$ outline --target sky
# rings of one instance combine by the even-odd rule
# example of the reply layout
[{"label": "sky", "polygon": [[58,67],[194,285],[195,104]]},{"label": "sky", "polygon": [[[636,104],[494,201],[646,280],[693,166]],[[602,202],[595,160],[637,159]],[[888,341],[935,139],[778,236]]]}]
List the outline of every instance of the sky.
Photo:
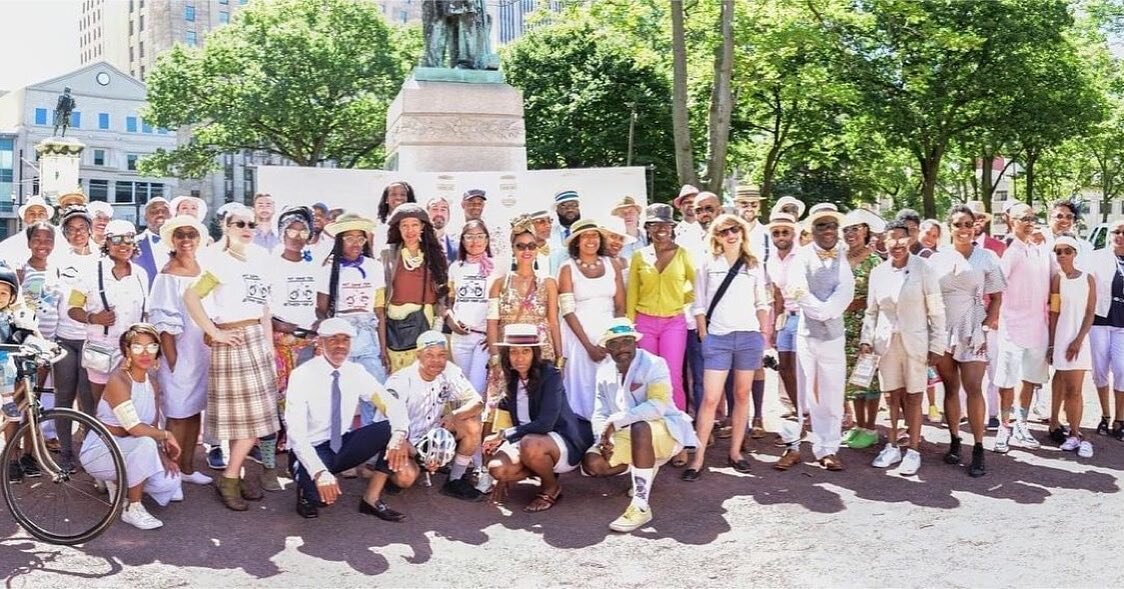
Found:
[{"label": "sky", "polygon": [[81,10],[80,0],[0,0],[0,23],[4,23],[4,30],[0,37],[0,73],[0,90],[10,90],[55,77],[73,70],[79,67],[78,21]]}]

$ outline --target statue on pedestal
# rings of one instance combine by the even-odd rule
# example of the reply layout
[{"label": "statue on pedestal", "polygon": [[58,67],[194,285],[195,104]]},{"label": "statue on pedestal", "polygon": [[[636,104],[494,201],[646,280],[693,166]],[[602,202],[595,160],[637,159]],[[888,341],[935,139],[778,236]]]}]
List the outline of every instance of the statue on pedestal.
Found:
[{"label": "statue on pedestal", "polygon": [[65,137],[66,130],[70,125],[71,116],[73,111],[77,104],[71,94],[71,89],[65,86],[63,94],[59,95],[54,114],[54,129],[52,136],[58,134],[61,126],[62,132],[60,136]]},{"label": "statue on pedestal", "polygon": [[448,68],[474,70],[498,70],[498,58],[491,50],[490,28],[491,24],[484,0],[423,0],[422,10],[423,30],[425,45],[421,66],[429,68]]}]

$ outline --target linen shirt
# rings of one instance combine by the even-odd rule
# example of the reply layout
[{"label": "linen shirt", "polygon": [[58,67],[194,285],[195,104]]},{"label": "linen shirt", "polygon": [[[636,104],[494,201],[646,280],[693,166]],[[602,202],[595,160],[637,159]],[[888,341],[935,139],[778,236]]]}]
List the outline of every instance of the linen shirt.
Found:
[{"label": "linen shirt", "polygon": [[[740,331],[762,331],[755,311],[771,311],[767,279],[763,267],[759,263],[752,268],[743,265],[716,306],[707,331],[718,336]],[[705,316],[720,286],[725,279],[731,267],[724,255],[706,257],[696,274],[695,291],[698,295],[694,301],[693,310],[695,316]]]},{"label": "linen shirt", "polygon": [[409,439],[415,446],[429,430],[439,426],[447,410],[451,410],[481,398],[460,368],[451,362],[447,364],[445,370],[432,381],[427,381],[422,378],[419,371],[419,364],[416,362],[400,370],[387,379],[385,386],[390,395],[402,400],[408,412],[409,418]]},{"label": "linen shirt", "polygon": [[1048,344],[1048,307],[1051,278],[1055,263],[1050,252],[1045,246],[1022,241],[1016,237],[1010,243],[1000,259],[1000,265],[1007,285],[1000,310],[999,332],[1012,342],[1023,348],[1045,348]]},{"label": "linen shirt", "polygon": [[698,439],[688,415],[676,407],[672,399],[672,385],[668,366],[665,360],[638,347],[626,375],[621,375],[617,366],[611,357],[607,358],[598,365],[595,380],[595,397],[591,425],[595,440],[599,440],[608,426],[612,425],[619,431],[639,421],[653,421],[664,420],[672,437],[685,448],[698,447]]},{"label": "linen shirt", "polygon": [[789,267],[796,258],[795,253],[795,249],[790,249],[788,254],[782,258],[780,254],[776,252],[772,253],[767,261],[765,266],[769,280],[780,292],[784,301],[784,310],[787,312],[795,312],[799,311],[799,305],[790,297],[784,295],[788,279]]},{"label": "linen shirt", "polygon": [[671,317],[684,312],[684,307],[696,300],[693,285],[696,271],[689,252],[681,246],[675,252],[672,258],[662,272],[656,269],[656,253],[653,245],[634,253],[629,265],[629,276],[627,289],[626,308],[628,317],[634,320],[638,312],[651,316],[664,318]]},{"label": "linen shirt", "polygon": [[386,389],[358,363],[346,361],[336,369],[324,356],[317,356],[294,369],[289,377],[289,385],[285,403],[285,420],[289,445],[308,472],[314,474],[326,469],[314,447],[331,439],[331,400],[332,372],[338,370],[341,395],[340,402],[340,435],[350,430],[360,399],[365,397],[388,418],[392,431],[407,432],[410,424],[407,412],[401,400]]}]

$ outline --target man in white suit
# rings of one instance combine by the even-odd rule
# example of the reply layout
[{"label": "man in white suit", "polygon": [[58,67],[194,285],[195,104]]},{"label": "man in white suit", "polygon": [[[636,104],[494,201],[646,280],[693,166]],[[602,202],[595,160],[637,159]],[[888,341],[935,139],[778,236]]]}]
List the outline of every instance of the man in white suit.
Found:
[{"label": "man in white suit", "polygon": [[[844,346],[845,336],[842,314],[853,300],[855,288],[854,276],[839,243],[839,225],[844,217],[834,205],[825,203],[812,208],[806,223],[813,235],[813,242],[799,249],[789,269],[785,297],[796,302],[800,309],[801,319],[797,336],[797,387],[802,407],[808,407],[813,431],[813,455],[827,470],[838,471],[844,468],[837,455],[840,444],[845,382],[847,378]],[[789,448],[774,467],[780,470],[786,470],[799,462],[800,424],[787,423],[780,435]]]},{"label": "man in white suit", "polygon": [[[886,227],[885,238],[890,259],[877,266],[870,274],[866,308],[860,342],[860,355],[873,353],[879,356],[878,372],[881,391],[889,394],[891,425],[889,442],[873,462],[874,467],[885,468],[901,462],[898,473],[907,477],[916,474],[922,462],[918,451],[922,418],[922,401],[927,382],[928,367],[934,366],[947,347],[944,307],[938,279],[925,260],[910,253],[911,240],[908,226],[902,221],[893,221]],[[909,446],[904,458],[897,444],[899,420],[903,412],[909,435]]]}]

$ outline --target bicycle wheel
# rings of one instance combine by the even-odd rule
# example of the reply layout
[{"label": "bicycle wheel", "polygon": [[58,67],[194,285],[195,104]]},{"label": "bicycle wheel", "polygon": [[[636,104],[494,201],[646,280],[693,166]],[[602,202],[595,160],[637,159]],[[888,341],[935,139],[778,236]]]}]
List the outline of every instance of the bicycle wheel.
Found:
[{"label": "bicycle wheel", "polygon": [[[53,425],[56,432],[65,428],[74,433],[74,458],[70,469],[60,468],[61,454],[49,454],[39,434],[41,449],[30,452],[39,458],[41,476],[24,478],[21,482],[11,481],[8,463],[20,458],[31,445],[30,421],[21,425],[14,439],[23,443],[8,443],[3,452],[4,468],[0,468],[6,505],[18,524],[34,537],[53,544],[74,545],[93,539],[107,529],[119,515],[125,503],[127,491],[124,460],[114,438],[98,420],[78,411],[61,408],[44,411],[39,420],[40,426]],[[81,449],[97,444],[92,451],[103,453],[103,463],[111,464],[114,471],[108,480],[117,482],[115,492],[110,494],[98,490],[97,481],[80,466],[78,458]],[[83,444],[80,432],[85,432]]]}]

